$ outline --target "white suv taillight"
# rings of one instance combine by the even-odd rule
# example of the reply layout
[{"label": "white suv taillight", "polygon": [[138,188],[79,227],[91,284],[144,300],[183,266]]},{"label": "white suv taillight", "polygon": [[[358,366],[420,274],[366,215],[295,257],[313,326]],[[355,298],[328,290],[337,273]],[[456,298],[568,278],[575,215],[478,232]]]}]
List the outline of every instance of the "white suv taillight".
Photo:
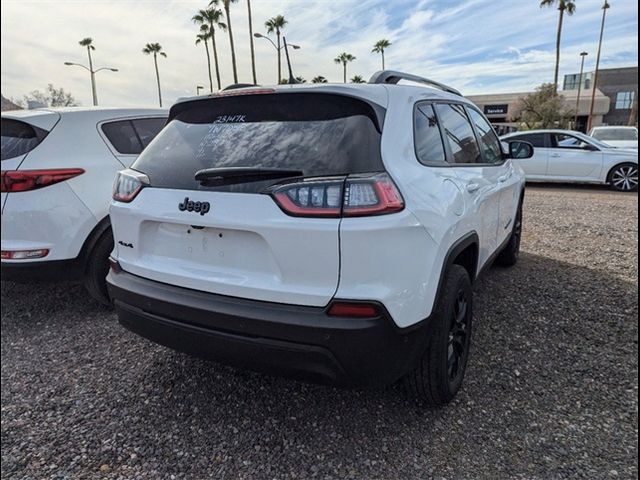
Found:
[{"label": "white suv taillight", "polygon": [[147,176],[134,170],[128,169],[126,170],[118,171],[114,182],[112,199],[116,201],[127,203],[133,200],[144,186],[148,185],[149,181]]},{"label": "white suv taillight", "polygon": [[30,191],[42,188],[64,181],[68,180],[84,173],[84,170],[80,168],[61,168],[57,169],[22,170],[18,171],[2,171],[1,176],[0,191],[4,193]]},{"label": "white suv taillight", "polygon": [[345,179],[341,177],[335,177],[305,180],[276,187],[270,192],[276,202],[285,213],[293,216],[316,217],[355,217],[387,214],[401,211],[404,207],[404,202],[400,193],[390,177],[385,173],[379,174],[350,176]]}]

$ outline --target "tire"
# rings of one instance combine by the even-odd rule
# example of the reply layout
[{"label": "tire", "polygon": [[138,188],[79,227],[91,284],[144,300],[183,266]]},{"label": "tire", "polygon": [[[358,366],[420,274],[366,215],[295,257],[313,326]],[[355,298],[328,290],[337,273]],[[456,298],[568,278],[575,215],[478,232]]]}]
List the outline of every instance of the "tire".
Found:
[{"label": "tire", "polygon": [[520,252],[523,223],[523,206],[521,201],[518,207],[512,233],[508,243],[500,253],[496,259],[496,264],[503,267],[511,267],[517,264]]},{"label": "tire", "polygon": [[614,167],[610,173],[608,181],[612,189],[623,192],[633,192],[638,190],[638,164],[626,163]]},{"label": "tire", "polygon": [[452,265],[447,272],[437,307],[432,317],[425,350],[416,367],[404,377],[403,382],[408,395],[423,405],[438,406],[448,403],[453,399],[461,387],[468,359],[472,328],[473,295],[470,277],[466,269],[458,265]]},{"label": "tire", "polygon": [[106,279],[109,269],[109,256],[114,247],[113,234],[110,227],[98,240],[91,251],[87,255],[84,276],[84,285],[91,297],[103,305],[107,306],[111,306],[111,300],[109,296],[106,283]]}]

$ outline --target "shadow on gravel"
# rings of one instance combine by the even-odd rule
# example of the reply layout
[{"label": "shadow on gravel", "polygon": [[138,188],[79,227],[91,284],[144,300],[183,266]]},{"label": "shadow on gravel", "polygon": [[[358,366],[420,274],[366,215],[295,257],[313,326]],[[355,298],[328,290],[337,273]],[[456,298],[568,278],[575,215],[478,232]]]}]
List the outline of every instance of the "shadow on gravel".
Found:
[{"label": "shadow on gravel", "polygon": [[[37,443],[29,446],[58,465],[75,465],[79,472],[105,463],[124,474],[146,459],[157,465],[161,473],[180,471],[194,477],[258,471],[265,475],[353,475],[368,477],[422,478],[429,475],[485,476],[508,475],[564,476],[580,471],[603,476],[615,466],[620,472],[633,468],[637,421],[637,284],[620,280],[613,275],[526,253],[514,269],[491,268],[476,286],[473,350],[463,391],[449,407],[425,410],[408,401],[399,387],[373,391],[341,390],[236,370],[176,353],[136,337],[114,323],[115,319],[74,288],[40,285],[35,291],[24,285],[2,284],[2,452],[4,473],[29,472],[29,460],[7,454],[15,445],[31,441],[25,432],[31,428],[39,430]],[[63,400],[22,390],[14,383],[17,370],[27,376],[47,371]],[[50,342],[57,329],[75,332],[65,338],[65,365],[60,365],[59,348]],[[19,412],[24,401],[33,409],[26,426]],[[73,460],[81,444],[91,445],[86,459]],[[11,348],[13,342],[39,345],[25,350]],[[37,332],[47,330],[49,344]],[[50,409],[63,401],[69,408]],[[39,367],[31,366],[35,354]]]}]

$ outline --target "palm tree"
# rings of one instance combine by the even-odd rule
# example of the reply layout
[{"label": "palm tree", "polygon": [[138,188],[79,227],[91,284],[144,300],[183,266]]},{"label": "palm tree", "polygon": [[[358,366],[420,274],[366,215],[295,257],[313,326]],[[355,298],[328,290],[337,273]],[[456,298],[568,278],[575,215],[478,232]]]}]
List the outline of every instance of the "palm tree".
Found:
[{"label": "palm tree", "polygon": [[328,80],[323,76],[316,76],[310,81],[313,83],[328,83]]},{"label": "palm tree", "polygon": [[225,12],[231,52],[234,83],[238,83],[238,79],[237,70],[235,50],[233,34],[232,29],[230,11],[230,7],[231,3],[235,3],[239,0],[211,0],[209,4],[209,8],[218,6],[220,2],[222,2]]},{"label": "palm tree", "polygon": [[214,57],[214,61],[216,72],[217,85],[219,90],[222,88],[221,83],[219,65],[216,42],[215,32],[217,28],[223,31],[226,29],[226,24],[222,22],[223,14],[221,10],[217,8],[209,8],[205,10],[200,10],[192,17],[192,21],[197,24],[205,24],[209,25],[209,33],[211,40]]},{"label": "palm tree", "polygon": [[343,52],[334,59],[335,63],[343,65],[343,82],[347,84],[347,64],[357,59],[356,57],[349,53]]},{"label": "palm tree", "polygon": [[356,75],[350,79],[351,83],[355,83],[360,84],[367,83],[361,75]]},{"label": "palm tree", "polygon": [[557,92],[560,60],[561,37],[563,22],[563,18],[566,10],[568,15],[572,15],[575,11],[575,1],[571,0],[540,0],[540,7],[552,7],[558,4],[557,8],[559,11],[559,17],[557,30],[556,47],[556,58],[554,80],[555,91]]},{"label": "palm tree", "polygon": [[95,78],[92,61],[91,50],[95,51],[95,47],[93,44],[93,38],[87,37],[78,42],[81,47],[86,47],[88,55],[90,73],[91,75],[91,83],[92,89],[93,105],[98,106],[96,86],[95,83]]},{"label": "palm tree", "polygon": [[210,86],[210,92],[213,93],[213,84],[211,70],[211,62],[209,49],[208,44],[208,40],[211,35],[209,32],[209,25],[203,24],[200,28],[201,33],[196,36],[195,44],[197,45],[203,43],[205,47],[206,51],[208,71]]},{"label": "palm tree", "polygon": [[254,39],[253,35],[252,20],[251,5],[251,1],[247,0],[248,16],[249,30],[250,46],[252,69],[253,83],[257,85],[257,79],[255,63]]},{"label": "palm tree", "polygon": [[275,31],[277,37],[278,69],[278,79],[281,79],[281,30],[285,27],[288,22],[282,15],[278,15],[266,21],[265,24],[268,33],[272,33]]},{"label": "palm tree", "polygon": [[162,51],[162,46],[158,43],[147,43],[142,51],[145,55],[153,54],[157,81],[159,100],[159,104],[162,108],[162,101],[160,81],[158,66],[157,61],[157,55],[160,55],[166,58],[167,57],[166,53]]},{"label": "palm tree", "polygon": [[380,53],[382,58],[382,70],[386,69],[385,68],[385,59],[384,55],[385,49],[386,49],[392,45],[392,44],[389,40],[385,39],[382,39],[375,43],[373,50],[372,48],[372,52],[376,53]]}]

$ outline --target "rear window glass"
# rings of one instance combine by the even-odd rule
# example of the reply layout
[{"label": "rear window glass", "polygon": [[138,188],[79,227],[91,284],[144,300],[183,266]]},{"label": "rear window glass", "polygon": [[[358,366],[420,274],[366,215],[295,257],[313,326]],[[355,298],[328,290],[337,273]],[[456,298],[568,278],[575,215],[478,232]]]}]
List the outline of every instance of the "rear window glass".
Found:
[{"label": "rear window glass", "polygon": [[456,104],[437,104],[436,107],[440,120],[444,128],[445,134],[450,146],[453,157],[453,163],[459,164],[482,163],[480,152],[473,129],[462,105]]},{"label": "rear window glass", "polygon": [[155,137],[166,123],[166,118],[143,118],[145,119],[123,120],[105,123],[101,127],[103,132],[114,149],[120,154],[126,155],[127,154],[138,155]]},{"label": "rear window glass", "polygon": [[440,131],[438,124],[438,120],[431,104],[423,104],[416,108],[414,121],[415,131],[415,142],[416,154],[420,162],[424,164],[437,163],[443,163],[446,161],[445,152]]},{"label": "rear window glass", "polygon": [[529,134],[514,136],[507,139],[506,141],[525,141],[531,143],[534,147],[539,148],[546,148],[545,138],[545,134],[539,133]]},{"label": "rear window glass", "polygon": [[380,154],[379,112],[366,102],[349,97],[329,94],[288,93],[280,94],[241,95],[188,102],[174,106],[168,125],[132,166],[148,175],[152,186],[182,189],[211,189],[229,191],[252,192],[261,190],[268,183],[258,182],[219,186],[203,186],[193,178],[197,171],[208,168],[253,167],[301,170],[305,177],[374,172],[384,170]]},{"label": "rear window glass", "polygon": [[1,151],[0,160],[6,160],[18,157],[26,154],[38,146],[48,133],[47,131],[17,120],[2,118],[1,123]]}]

